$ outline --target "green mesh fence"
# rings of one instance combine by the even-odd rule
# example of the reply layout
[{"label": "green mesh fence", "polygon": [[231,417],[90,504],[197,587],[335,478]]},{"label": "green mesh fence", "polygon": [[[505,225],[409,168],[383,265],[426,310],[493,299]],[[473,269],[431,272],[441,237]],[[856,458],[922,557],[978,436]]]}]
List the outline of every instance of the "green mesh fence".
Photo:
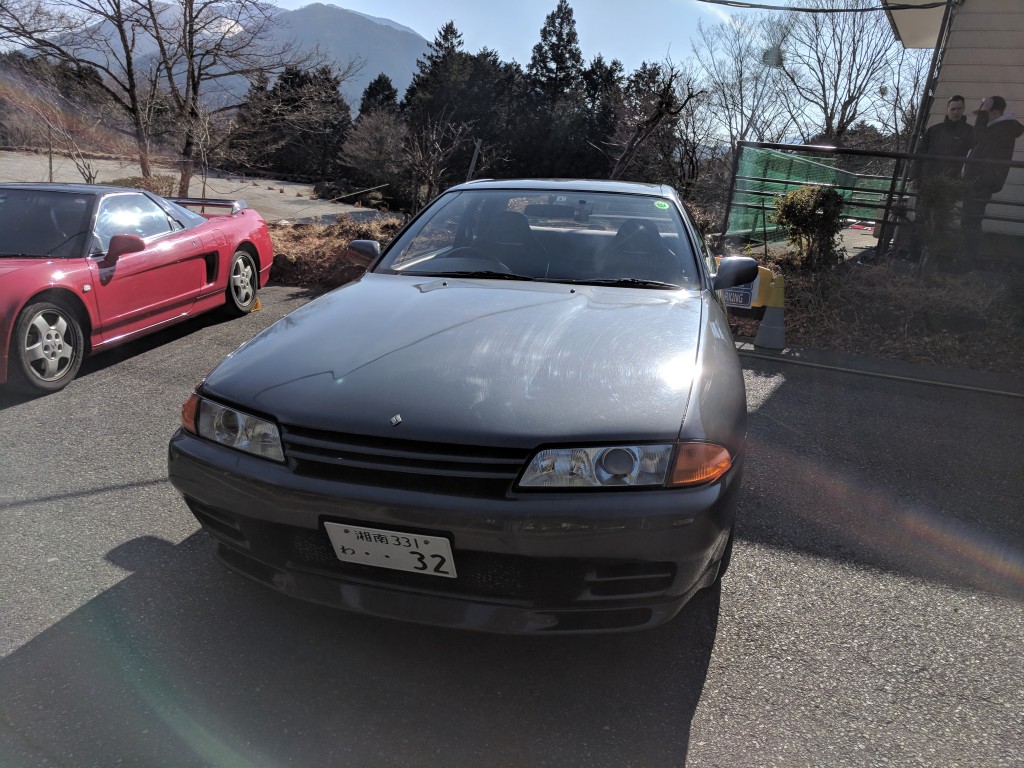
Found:
[{"label": "green mesh fence", "polygon": [[784,234],[775,223],[775,197],[809,184],[834,186],[844,198],[844,215],[850,219],[872,222],[881,217],[885,202],[885,196],[890,187],[893,161],[878,160],[871,169],[875,173],[859,173],[837,167],[838,157],[821,155],[812,159],[793,152],[741,146],[734,183],[734,191],[727,221],[726,234],[758,241],[783,238]]}]

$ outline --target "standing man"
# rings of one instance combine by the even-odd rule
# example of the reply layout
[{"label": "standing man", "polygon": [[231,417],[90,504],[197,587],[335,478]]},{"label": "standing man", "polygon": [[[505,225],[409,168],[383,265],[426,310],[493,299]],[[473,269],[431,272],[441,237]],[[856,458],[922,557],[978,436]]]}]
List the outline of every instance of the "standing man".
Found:
[{"label": "standing man", "polygon": [[1004,164],[971,162],[977,160],[1008,162],[1012,160],[1016,140],[1024,131],[1024,127],[1013,114],[1006,112],[1006,100],[1000,96],[984,97],[975,115],[974,143],[963,168],[963,177],[966,187],[961,220],[962,237],[961,252],[966,262],[966,268],[973,268],[973,258],[981,243],[982,223],[986,207],[992,196],[1001,190],[1009,173],[1009,166]]},{"label": "standing man", "polygon": [[916,188],[915,221],[912,229],[910,251],[914,260],[920,260],[924,244],[934,241],[936,231],[944,228],[951,212],[948,205],[941,203],[936,204],[936,195],[941,200],[949,195],[943,195],[943,188],[960,179],[963,160],[971,149],[974,139],[974,130],[965,117],[965,101],[962,95],[952,95],[947,102],[946,115],[942,121],[931,126],[925,133],[917,149],[918,154],[947,156],[947,160],[927,159],[918,160],[913,172]]},{"label": "standing man", "polygon": [[974,130],[965,117],[965,101],[962,95],[953,95],[948,99],[946,113],[943,121],[931,126],[926,132],[917,150],[918,154],[951,156],[961,160],[921,160],[915,176],[919,181],[935,176],[939,176],[952,179],[959,178],[962,166],[962,159],[966,157],[973,144]]}]

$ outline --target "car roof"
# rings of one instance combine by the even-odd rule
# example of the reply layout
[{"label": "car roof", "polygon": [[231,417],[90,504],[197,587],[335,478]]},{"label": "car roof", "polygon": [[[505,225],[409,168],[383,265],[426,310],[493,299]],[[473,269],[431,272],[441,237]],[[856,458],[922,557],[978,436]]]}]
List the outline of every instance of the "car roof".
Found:
[{"label": "car roof", "polygon": [[76,194],[104,194],[112,192],[146,192],[136,188],[98,184],[48,182],[7,182],[0,184],[0,189],[18,189],[38,191],[58,191]]},{"label": "car roof", "polygon": [[675,190],[667,185],[625,181],[577,179],[510,179],[504,180],[485,179],[471,181],[452,187],[447,191],[459,191],[471,189],[489,189],[564,192],[597,192],[654,196],[659,196],[678,202],[679,198]]}]

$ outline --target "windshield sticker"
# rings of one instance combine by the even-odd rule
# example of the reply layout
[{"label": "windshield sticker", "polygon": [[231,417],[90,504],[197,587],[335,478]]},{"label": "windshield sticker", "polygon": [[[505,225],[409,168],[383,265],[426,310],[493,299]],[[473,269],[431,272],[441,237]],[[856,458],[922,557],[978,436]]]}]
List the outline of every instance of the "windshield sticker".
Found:
[{"label": "windshield sticker", "polygon": [[664,201],[656,201],[654,204],[657,209],[666,210],[670,207],[668,203]]}]

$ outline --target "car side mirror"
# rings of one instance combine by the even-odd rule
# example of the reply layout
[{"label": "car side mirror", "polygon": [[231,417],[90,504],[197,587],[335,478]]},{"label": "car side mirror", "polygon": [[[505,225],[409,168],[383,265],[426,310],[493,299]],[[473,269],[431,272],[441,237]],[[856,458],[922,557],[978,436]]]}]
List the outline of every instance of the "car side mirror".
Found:
[{"label": "car side mirror", "polygon": [[721,290],[752,282],[758,277],[758,266],[756,260],[750,257],[740,256],[723,257],[718,265],[718,270],[712,281],[713,290]]},{"label": "car side mirror", "polygon": [[358,239],[350,241],[348,248],[356,253],[369,259],[374,260],[379,257],[381,250],[379,242],[375,240]]},{"label": "car side mirror", "polygon": [[137,235],[126,234],[112,236],[109,244],[105,260],[109,264],[115,263],[122,256],[129,253],[133,253],[141,251],[145,249],[145,244],[142,238]]}]

